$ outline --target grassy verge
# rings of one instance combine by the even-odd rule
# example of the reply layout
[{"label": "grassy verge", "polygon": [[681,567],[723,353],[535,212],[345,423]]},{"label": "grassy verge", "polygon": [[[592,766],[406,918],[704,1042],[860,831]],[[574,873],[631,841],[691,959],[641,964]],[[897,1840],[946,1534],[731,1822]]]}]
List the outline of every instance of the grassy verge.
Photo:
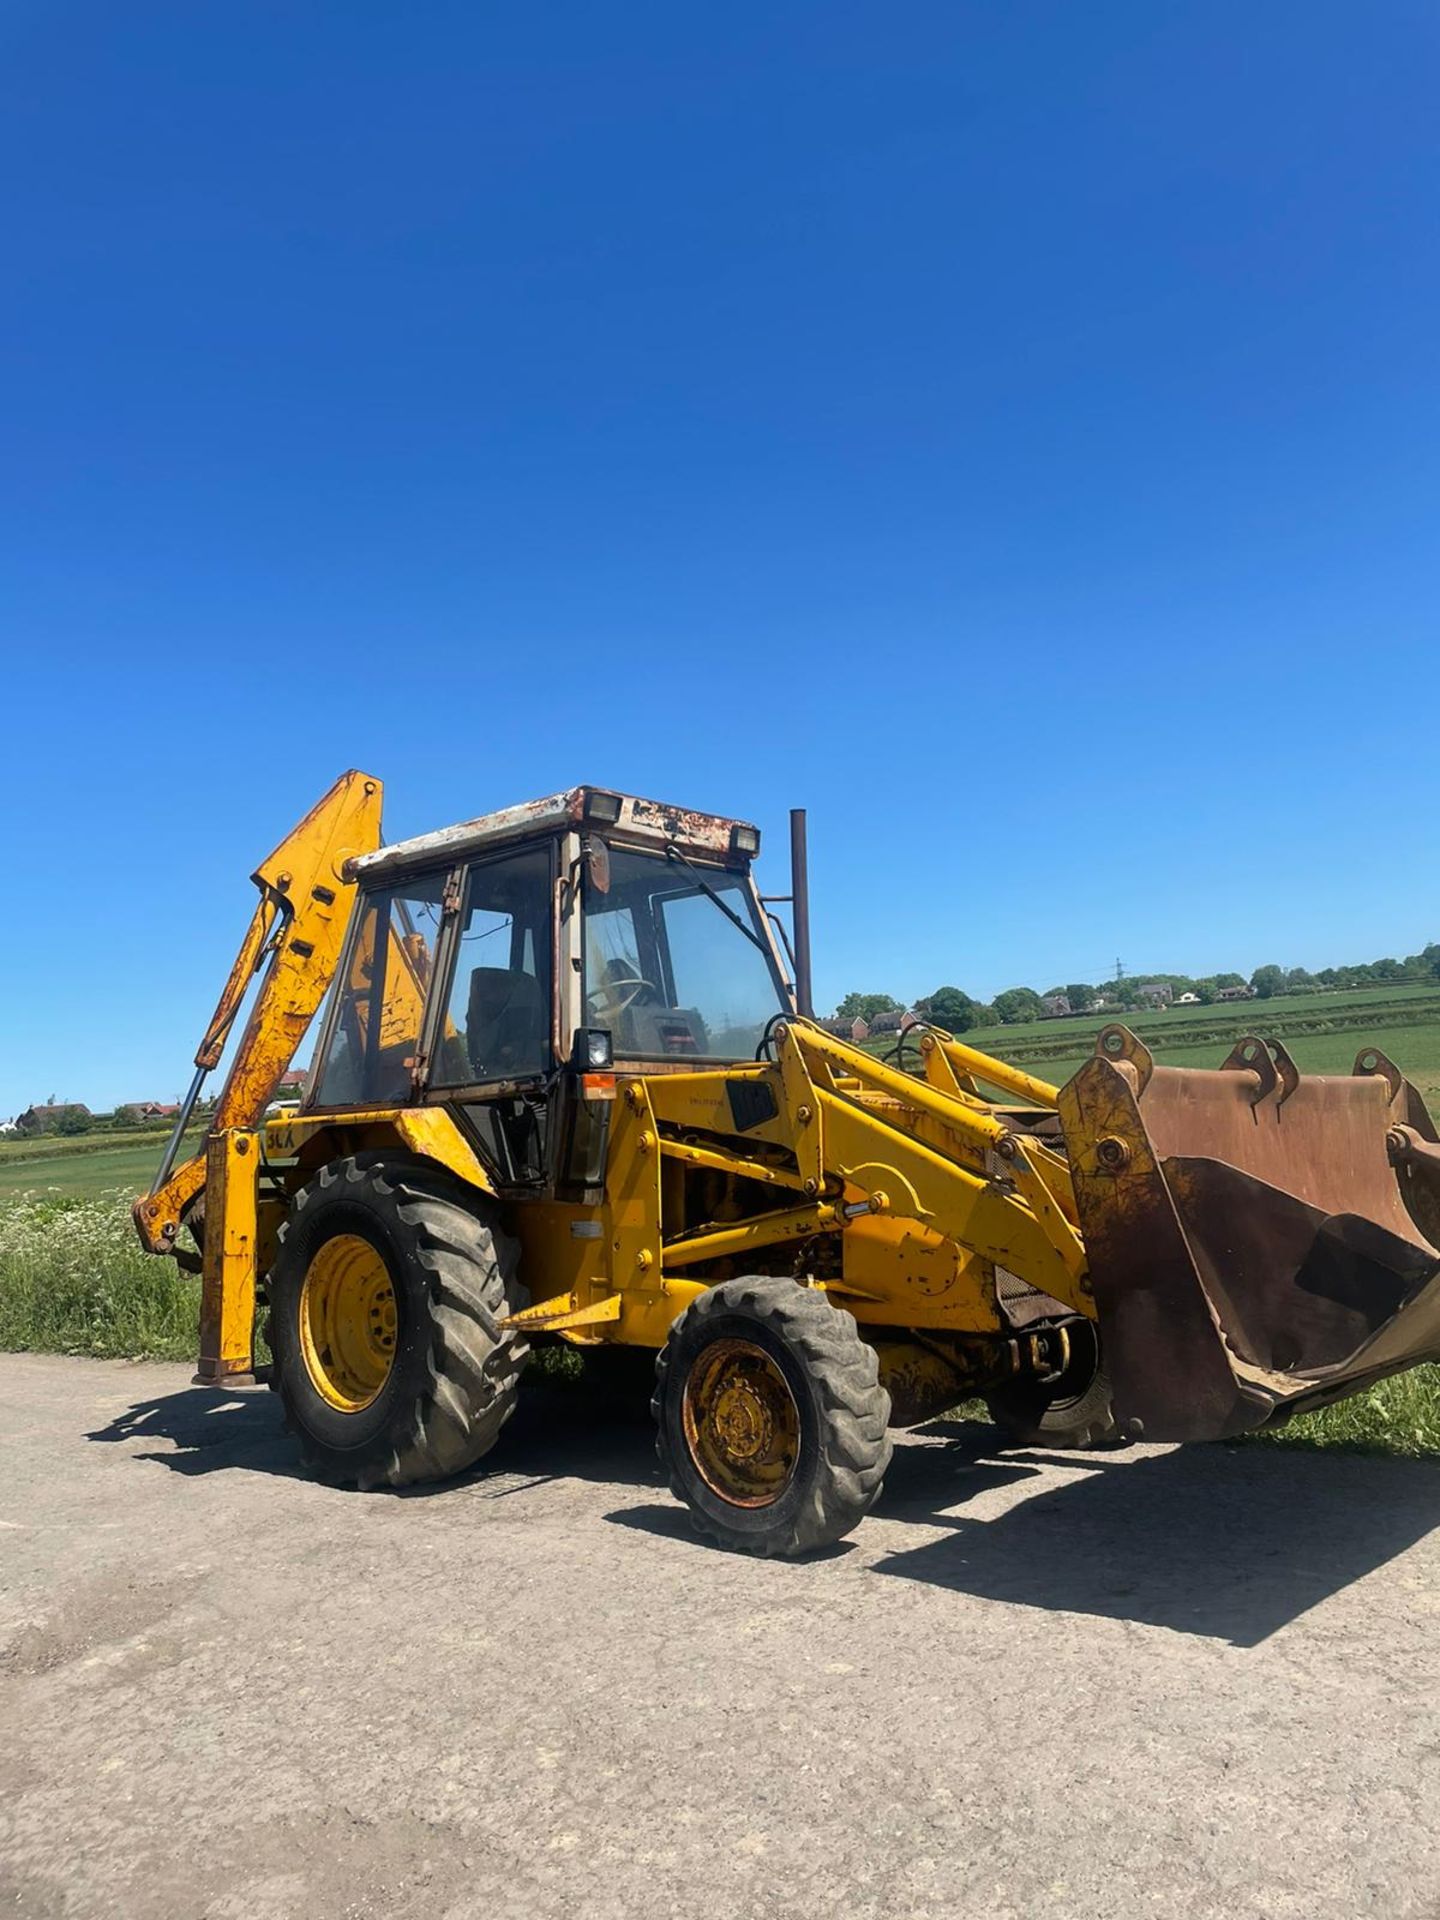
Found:
[{"label": "grassy verge", "polygon": [[50,1193],[0,1199],[0,1348],[98,1356],[194,1359],[199,1307],[199,1281],[181,1272],[173,1261],[145,1254],[138,1243],[129,1216],[129,1193],[90,1198]]},{"label": "grassy verge", "polygon": [[[168,1261],[144,1254],[136,1242],[129,1216],[128,1192],[88,1198],[52,1194],[0,1199],[0,1349],[106,1357],[194,1360],[198,1326],[199,1282]],[[1432,1364],[1383,1382],[1368,1392],[1244,1443],[1283,1447],[1323,1447],[1413,1457],[1440,1457],[1440,1367]],[[577,1356],[558,1347],[536,1356],[540,1372],[559,1382],[580,1371]]]},{"label": "grassy verge", "polygon": [[1440,1455],[1440,1366],[1427,1365],[1380,1382],[1363,1394],[1293,1420],[1289,1425],[1250,1436],[1245,1444],[1287,1447],[1329,1447],[1350,1451],[1428,1458]]},{"label": "grassy verge", "polygon": [[[194,1361],[197,1348],[201,1282],[169,1260],[146,1254],[138,1244],[130,1217],[131,1193],[125,1190],[95,1197],[47,1192],[0,1199],[0,1351],[28,1351],[92,1357]],[[540,1349],[533,1363],[538,1373],[555,1383],[579,1378],[580,1357],[568,1348]],[[266,1362],[270,1353],[257,1329],[257,1361]]]}]

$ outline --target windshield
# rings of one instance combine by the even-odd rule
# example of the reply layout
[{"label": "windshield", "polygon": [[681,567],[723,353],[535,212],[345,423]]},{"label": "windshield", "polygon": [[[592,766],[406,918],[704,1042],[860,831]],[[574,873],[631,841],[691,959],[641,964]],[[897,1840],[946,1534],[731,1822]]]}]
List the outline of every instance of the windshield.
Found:
[{"label": "windshield", "polygon": [[752,1059],[768,1019],[789,1009],[759,919],[759,910],[745,876],[722,868],[689,866],[662,856],[612,849],[609,856],[610,886],[603,894],[587,876],[585,902],[584,981],[585,1023],[611,1031],[616,1055],[640,1058],[688,1057],[724,1060]]}]

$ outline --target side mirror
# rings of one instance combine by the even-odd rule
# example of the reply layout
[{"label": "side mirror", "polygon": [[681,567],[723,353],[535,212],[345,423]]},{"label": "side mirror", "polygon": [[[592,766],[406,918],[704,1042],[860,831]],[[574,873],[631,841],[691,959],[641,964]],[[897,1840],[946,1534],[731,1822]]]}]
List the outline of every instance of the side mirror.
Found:
[{"label": "side mirror", "polygon": [[590,883],[600,895],[609,893],[611,882],[609,850],[604,840],[595,835],[587,835],[582,842],[581,856],[585,871]]}]

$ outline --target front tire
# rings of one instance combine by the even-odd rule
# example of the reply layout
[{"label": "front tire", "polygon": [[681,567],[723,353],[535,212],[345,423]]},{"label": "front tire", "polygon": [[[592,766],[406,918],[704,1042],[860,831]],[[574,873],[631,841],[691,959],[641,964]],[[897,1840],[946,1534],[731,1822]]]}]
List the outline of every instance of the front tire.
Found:
[{"label": "front tire", "polygon": [[821,1294],[787,1278],[755,1277],[724,1282],[699,1295],[675,1322],[657,1362],[654,1400],[658,1454],[674,1495],[686,1504],[696,1528],[728,1548],[768,1557],[792,1557],[828,1545],[851,1531],[878,1497],[890,1458],[889,1397],[879,1382],[876,1354],[860,1337],[853,1317]]},{"label": "front tire", "polygon": [[371,1487],[439,1480],[463,1471],[491,1449],[513,1409],[528,1348],[523,1335],[500,1324],[529,1301],[516,1272],[518,1246],[499,1227],[482,1197],[430,1162],[408,1156],[368,1153],[334,1162],[295,1194],[269,1281],[272,1381],[308,1468],[326,1482]]},{"label": "front tire", "polygon": [[1116,1445],[1120,1437],[1113,1409],[1112,1390],[1094,1325],[1085,1319],[1066,1324],[1071,1345],[1070,1358],[1057,1379],[1045,1383],[1031,1376],[1008,1381],[987,1395],[987,1409],[1007,1445],[1077,1450]]}]

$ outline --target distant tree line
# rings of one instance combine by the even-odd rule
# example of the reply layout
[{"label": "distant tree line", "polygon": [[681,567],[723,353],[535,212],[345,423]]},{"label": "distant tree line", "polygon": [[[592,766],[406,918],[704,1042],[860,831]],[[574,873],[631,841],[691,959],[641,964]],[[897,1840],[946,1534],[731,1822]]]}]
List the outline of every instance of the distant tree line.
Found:
[{"label": "distant tree line", "polygon": [[[952,1033],[959,1033],[974,1027],[997,1024],[1001,1017],[996,1003],[977,1002],[962,990],[952,986],[941,986],[933,993],[914,1002],[914,1011]],[[879,1015],[903,1011],[903,1003],[887,994],[851,992],[838,1005],[834,1017],[838,1020],[861,1019],[871,1025]]]},{"label": "distant tree line", "polygon": [[[1223,990],[1249,986],[1258,999],[1384,984],[1421,983],[1440,979],[1440,943],[1430,943],[1420,952],[1401,959],[1386,957],[1370,962],[1311,971],[1268,964],[1257,967],[1248,979],[1235,971],[1195,977],[1163,972],[1118,977],[1097,983],[1073,982],[1048,988],[1043,994],[1028,986],[1012,986],[995,995],[991,1002],[978,1001],[955,986],[942,986],[914,1003],[914,1011],[953,1033],[994,1025],[1024,1024],[1040,1019],[1043,1001],[1062,994],[1075,1014],[1099,1008],[1134,1011],[1148,1004],[1141,987],[1168,984],[1175,999],[1192,992],[1201,1004],[1213,1004]],[[851,992],[837,1005],[835,1018],[874,1021],[878,1014],[900,1011],[903,1004],[887,994]]]}]

